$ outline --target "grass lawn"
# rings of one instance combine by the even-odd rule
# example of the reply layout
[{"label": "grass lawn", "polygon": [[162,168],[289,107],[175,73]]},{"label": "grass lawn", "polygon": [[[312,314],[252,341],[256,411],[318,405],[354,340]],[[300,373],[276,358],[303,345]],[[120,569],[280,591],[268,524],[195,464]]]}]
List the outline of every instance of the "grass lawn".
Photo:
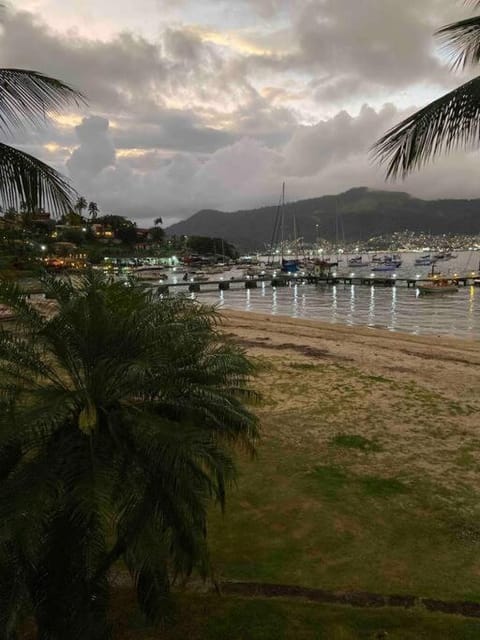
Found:
[{"label": "grass lawn", "polygon": [[386,594],[406,594],[443,599],[480,601],[480,433],[478,429],[480,404],[477,400],[452,398],[423,385],[420,380],[403,381],[365,374],[347,364],[293,357],[288,365],[283,354],[269,356],[257,384],[264,397],[260,409],[263,437],[256,460],[242,460],[238,487],[231,493],[225,518],[213,511],[209,528],[218,578],[300,585],[325,589],[369,591]]},{"label": "grass lawn", "polygon": [[192,595],[180,598],[174,622],[161,630],[155,630],[145,626],[140,616],[136,614],[129,594],[125,592],[117,597],[114,608],[114,621],[118,626],[114,635],[114,640],[348,640],[477,640],[480,636],[480,621],[463,619],[456,616],[448,616],[420,611],[407,611],[396,609],[371,610],[275,600],[254,600],[209,596]]}]

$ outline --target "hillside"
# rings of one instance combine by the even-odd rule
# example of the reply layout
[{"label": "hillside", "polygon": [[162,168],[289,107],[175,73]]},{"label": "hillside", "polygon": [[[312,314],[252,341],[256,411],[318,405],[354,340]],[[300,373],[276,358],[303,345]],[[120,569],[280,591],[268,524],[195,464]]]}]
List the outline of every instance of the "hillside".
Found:
[{"label": "hillside", "polygon": [[[285,225],[286,233],[293,229],[293,220],[295,216],[298,233],[307,242],[314,242],[317,236],[334,241],[336,234],[336,225],[338,225],[338,237],[344,237],[346,241],[366,240],[370,237],[406,230],[427,232],[437,235],[453,232],[457,233],[476,234],[480,232],[480,200],[422,200],[401,192],[377,191],[363,187],[353,189],[338,195],[331,195],[288,203],[285,209]],[[276,205],[257,209],[228,212],[212,210],[202,210],[187,219],[168,228],[169,235],[199,235],[225,238],[243,250],[260,248],[271,242],[277,210]]]}]

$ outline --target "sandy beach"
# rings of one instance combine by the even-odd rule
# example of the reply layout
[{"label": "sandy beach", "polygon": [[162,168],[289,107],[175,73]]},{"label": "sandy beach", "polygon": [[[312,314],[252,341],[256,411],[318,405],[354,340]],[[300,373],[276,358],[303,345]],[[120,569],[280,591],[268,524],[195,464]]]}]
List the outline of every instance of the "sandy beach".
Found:
[{"label": "sandy beach", "polygon": [[480,378],[480,342],[440,336],[415,336],[404,333],[365,327],[352,327],[315,321],[247,312],[224,310],[222,315],[226,332],[231,334],[254,355],[273,356],[283,355],[286,361],[299,358],[318,363],[322,361],[328,362],[349,363],[370,375],[392,377],[398,380],[419,381],[423,386],[440,391],[453,399],[475,400],[478,393]]}]

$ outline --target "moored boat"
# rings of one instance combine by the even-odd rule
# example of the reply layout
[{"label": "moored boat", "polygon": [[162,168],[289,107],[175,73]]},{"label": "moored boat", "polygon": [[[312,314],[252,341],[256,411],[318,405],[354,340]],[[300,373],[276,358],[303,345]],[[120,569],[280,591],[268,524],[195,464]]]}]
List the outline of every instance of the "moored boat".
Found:
[{"label": "moored boat", "polygon": [[458,284],[455,280],[434,274],[428,282],[419,283],[417,286],[420,294],[436,294],[453,293],[458,291]]},{"label": "moored boat", "polygon": [[369,262],[363,260],[363,256],[359,255],[361,256],[355,256],[348,259],[348,266],[354,268],[358,268],[365,267],[369,266]]},{"label": "moored boat", "polygon": [[426,254],[428,255],[421,256],[420,258],[415,259],[415,266],[430,266],[434,264],[436,260],[434,259],[436,258],[432,258],[430,254]]},{"label": "moored boat", "polygon": [[132,274],[141,279],[150,280],[162,280],[167,279],[168,276],[164,273],[164,267],[156,265],[145,265],[138,267],[134,268]]}]

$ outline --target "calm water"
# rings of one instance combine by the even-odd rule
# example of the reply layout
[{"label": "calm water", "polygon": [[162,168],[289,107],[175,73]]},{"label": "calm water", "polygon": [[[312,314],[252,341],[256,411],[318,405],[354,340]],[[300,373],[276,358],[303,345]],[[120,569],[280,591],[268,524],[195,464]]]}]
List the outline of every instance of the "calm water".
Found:
[{"label": "calm water", "polygon": [[[480,288],[470,287],[460,287],[457,293],[432,296],[420,296],[417,290],[400,286],[392,288],[342,285],[335,286],[295,285],[290,287],[273,289],[269,284],[258,282],[258,289],[246,290],[241,287],[222,292],[212,290],[199,295],[198,299],[225,308],[318,320],[326,322],[375,327],[421,335],[427,334],[444,335],[475,339],[480,338]],[[435,269],[447,275],[477,271],[480,254],[476,252],[463,252],[458,254],[458,258],[444,263],[438,262]],[[398,278],[417,275],[424,277],[429,273],[430,267],[414,267],[414,261],[420,254],[402,254],[404,263],[397,273]],[[354,273],[359,274],[370,273],[369,269],[350,269],[340,263],[338,274]],[[379,278],[389,274],[378,273]],[[228,278],[236,274],[230,271]]]}]

